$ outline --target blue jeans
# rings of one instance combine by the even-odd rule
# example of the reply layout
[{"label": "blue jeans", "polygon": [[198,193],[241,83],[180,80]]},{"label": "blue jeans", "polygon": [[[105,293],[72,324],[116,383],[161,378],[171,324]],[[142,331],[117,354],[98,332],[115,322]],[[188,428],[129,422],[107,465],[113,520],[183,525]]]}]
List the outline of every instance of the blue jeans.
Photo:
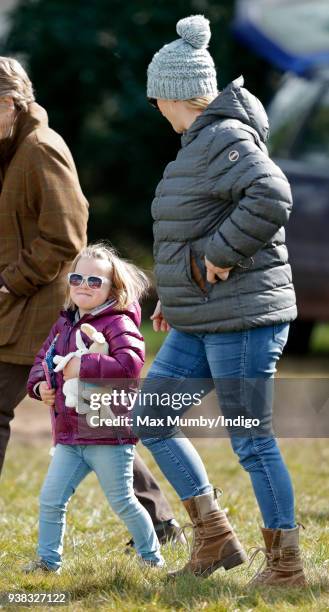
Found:
[{"label": "blue jeans", "polygon": [[[144,386],[158,378],[189,378],[208,379],[216,389],[223,415],[227,417],[243,412],[255,412],[255,393],[251,393],[247,381],[267,381],[266,395],[258,394],[256,413],[267,423],[271,421],[273,394],[273,378],[278,361],[288,338],[289,324],[283,323],[236,332],[192,334],[171,330],[152,364]],[[263,519],[265,528],[291,528],[295,527],[293,490],[290,477],[273,434],[257,436],[253,433],[238,436],[230,432],[231,443],[240,463],[249,474]],[[209,492],[212,488],[202,461],[192,444],[180,431],[173,434],[157,437],[141,436],[143,444],[150,450],[163,473],[182,500]],[[146,408],[137,403],[134,408],[134,417],[146,413]]]},{"label": "blue jeans", "polygon": [[163,562],[158,541],[150,516],[134,495],[133,486],[133,467],[134,445],[67,445],[57,444],[40,496],[40,514],[38,554],[51,569],[58,569],[61,565],[65,527],[66,511],[69,500],[77,487],[87,474],[94,471],[113,511],[122,519],[133,537],[138,554],[146,560],[150,560],[162,566]]}]

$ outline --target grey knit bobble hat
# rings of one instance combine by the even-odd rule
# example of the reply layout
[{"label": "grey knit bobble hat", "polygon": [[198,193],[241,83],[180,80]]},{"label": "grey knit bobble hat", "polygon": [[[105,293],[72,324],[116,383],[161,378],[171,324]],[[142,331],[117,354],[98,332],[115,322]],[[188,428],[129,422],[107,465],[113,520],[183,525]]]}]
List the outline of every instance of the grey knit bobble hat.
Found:
[{"label": "grey knit bobble hat", "polygon": [[216,72],[213,60],[207,49],[211,36],[209,20],[201,15],[192,15],[177,22],[176,30],[180,38],[169,44],[164,45],[154,56],[148,67],[147,76],[147,97],[154,98],[180,100],[217,94],[217,87]]}]

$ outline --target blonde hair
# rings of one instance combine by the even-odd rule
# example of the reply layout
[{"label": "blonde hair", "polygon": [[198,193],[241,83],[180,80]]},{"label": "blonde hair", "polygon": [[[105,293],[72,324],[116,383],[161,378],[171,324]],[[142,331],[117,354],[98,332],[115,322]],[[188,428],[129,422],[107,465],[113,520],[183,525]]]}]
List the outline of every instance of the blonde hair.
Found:
[{"label": "blonde hair", "polygon": [[[110,264],[111,286],[111,297],[115,298],[116,302],[114,308],[118,310],[124,309],[133,302],[140,300],[150,287],[150,282],[146,274],[133,264],[119,257],[114,248],[105,242],[99,242],[86,246],[76,257],[72,263],[71,272],[75,271],[78,261],[83,258],[98,259],[106,261]],[[68,286],[64,308],[73,310],[76,306],[70,296],[70,291]]]},{"label": "blonde hair", "polygon": [[188,100],[184,100],[187,106],[195,110],[200,110],[202,111],[206,109],[210,103],[214,100],[214,96],[204,96],[200,97],[196,97]]},{"label": "blonde hair", "polygon": [[28,104],[35,100],[32,84],[27,74],[21,64],[13,58],[0,56],[0,97],[9,96],[13,98],[16,106],[26,111],[28,110]]}]

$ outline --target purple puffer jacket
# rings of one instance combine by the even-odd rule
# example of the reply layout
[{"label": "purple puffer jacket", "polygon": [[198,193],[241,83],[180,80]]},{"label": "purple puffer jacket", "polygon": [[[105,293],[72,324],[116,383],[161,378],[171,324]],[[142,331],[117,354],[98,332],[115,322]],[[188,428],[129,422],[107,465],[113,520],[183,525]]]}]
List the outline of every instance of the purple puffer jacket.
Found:
[{"label": "purple puffer jacket", "polygon": [[[28,379],[27,388],[29,396],[35,399],[41,400],[34,392],[34,388],[37,383],[45,380],[42,362],[49,347],[55,336],[59,334],[56,343],[56,353],[63,356],[76,349],[76,332],[82,324],[87,322],[91,324],[99,331],[103,333],[109,345],[109,356],[92,353],[81,356],[80,380],[101,379],[138,379],[144,363],[145,350],[143,338],[138,328],[141,320],[141,311],[138,303],[134,303],[122,311],[115,310],[112,304],[96,314],[87,314],[74,324],[74,311],[62,311],[59,318],[52,328],[48,337],[36,357]],[[119,436],[106,437],[106,432],[115,430],[103,427],[97,429],[107,430],[101,437],[97,431],[87,426],[85,416],[77,414],[74,408],[65,407],[65,398],[62,391],[63,383],[63,372],[58,372],[56,376],[56,382],[54,432],[54,443],[83,445],[96,444],[136,444],[138,438],[134,437],[129,427],[123,427]],[[112,408],[113,411],[121,415],[132,416],[122,405],[118,411]],[[92,342],[85,334],[81,332],[83,340],[88,347]],[[86,429],[88,437],[83,437],[82,420]],[[93,430],[97,433],[93,437]]]}]

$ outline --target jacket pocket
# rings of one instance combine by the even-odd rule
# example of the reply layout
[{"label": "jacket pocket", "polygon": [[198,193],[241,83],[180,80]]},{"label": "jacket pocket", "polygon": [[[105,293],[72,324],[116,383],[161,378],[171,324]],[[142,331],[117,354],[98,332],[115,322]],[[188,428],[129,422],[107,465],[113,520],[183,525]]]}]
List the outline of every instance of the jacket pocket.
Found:
[{"label": "jacket pocket", "polygon": [[274,323],[272,326],[272,335],[273,341],[277,343],[283,349],[284,348],[288,338],[289,332],[289,327],[290,327],[289,323]]},{"label": "jacket pocket", "polygon": [[208,292],[207,284],[205,276],[197,257],[192,252],[190,244],[187,244],[185,248],[185,260],[187,276],[189,281],[193,288],[197,291],[199,295],[207,296]]}]

